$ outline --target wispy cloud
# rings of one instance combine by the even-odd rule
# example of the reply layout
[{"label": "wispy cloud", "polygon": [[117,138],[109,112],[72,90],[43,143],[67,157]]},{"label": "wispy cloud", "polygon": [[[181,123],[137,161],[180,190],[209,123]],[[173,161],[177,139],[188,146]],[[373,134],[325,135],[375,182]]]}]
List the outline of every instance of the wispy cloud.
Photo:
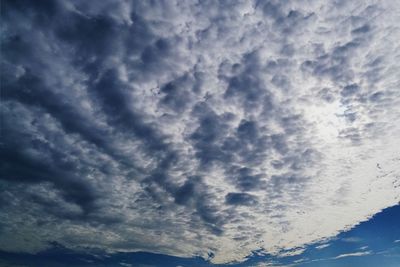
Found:
[{"label": "wispy cloud", "polygon": [[370,255],[371,253],[371,251],[361,251],[363,252],[358,252],[352,253],[342,254],[335,257],[332,259],[338,259],[348,257],[357,257],[361,256]]},{"label": "wispy cloud", "polygon": [[315,247],[315,248],[320,250],[326,248],[330,246],[330,244],[323,244],[321,245]]},{"label": "wispy cloud", "polygon": [[349,237],[347,238],[340,239],[344,242],[353,243],[358,243],[362,241],[362,239],[358,237]]}]

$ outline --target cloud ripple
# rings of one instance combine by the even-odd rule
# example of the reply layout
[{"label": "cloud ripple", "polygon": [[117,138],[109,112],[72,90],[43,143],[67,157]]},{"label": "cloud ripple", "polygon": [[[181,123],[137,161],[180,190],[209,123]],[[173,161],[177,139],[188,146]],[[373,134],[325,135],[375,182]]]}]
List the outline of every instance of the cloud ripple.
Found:
[{"label": "cloud ripple", "polygon": [[212,256],[215,263],[240,261],[259,248],[272,254],[328,238],[365,220],[382,209],[398,203],[400,198],[399,140],[400,132],[399,26],[399,6],[393,1],[232,1],[100,1],[15,1],[4,1],[2,9],[1,48],[2,115],[0,249],[7,251],[38,252],[56,243],[77,250],[96,248],[112,251],[145,251],[182,256]]}]

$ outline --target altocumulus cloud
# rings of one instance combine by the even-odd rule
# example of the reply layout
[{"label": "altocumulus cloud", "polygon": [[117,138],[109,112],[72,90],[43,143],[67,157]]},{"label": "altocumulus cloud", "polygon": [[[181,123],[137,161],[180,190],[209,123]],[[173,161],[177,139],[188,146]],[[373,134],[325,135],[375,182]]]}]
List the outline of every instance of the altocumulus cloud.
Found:
[{"label": "altocumulus cloud", "polygon": [[189,257],[214,255],[212,262],[223,263],[243,260],[255,250],[264,250],[272,254],[326,239],[365,220],[382,209],[398,203],[400,198],[400,78],[400,27],[400,4],[392,0],[340,1],[238,1],[11,1],[1,1],[1,60],[1,181],[0,250],[33,253],[48,249],[54,242],[75,250],[103,249],[109,252],[124,251],[144,251]]}]

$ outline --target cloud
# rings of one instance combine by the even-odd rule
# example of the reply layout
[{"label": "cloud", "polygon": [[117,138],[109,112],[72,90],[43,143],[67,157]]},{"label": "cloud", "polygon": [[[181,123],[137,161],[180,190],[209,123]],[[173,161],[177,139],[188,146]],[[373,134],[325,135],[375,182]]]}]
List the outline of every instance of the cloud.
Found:
[{"label": "cloud", "polygon": [[287,251],[282,252],[277,256],[280,257],[288,257],[295,256],[303,254],[304,251],[305,253],[305,248],[297,248]]},{"label": "cloud", "polygon": [[257,203],[257,201],[255,197],[250,194],[244,193],[228,193],[226,196],[226,203],[230,205],[243,205],[247,206],[256,205]]},{"label": "cloud", "polygon": [[358,243],[362,241],[362,239],[357,237],[349,237],[347,238],[340,239],[344,242],[354,243]]},{"label": "cloud", "polygon": [[371,254],[371,251],[366,251],[362,252],[358,252],[352,253],[342,254],[335,257],[332,259],[338,259],[348,257],[355,257],[369,255]]},{"label": "cloud", "polygon": [[324,244],[314,247],[319,250],[321,250],[322,249],[330,246],[330,244]]},{"label": "cloud", "polygon": [[217,263],[242,261],[254,251],[262,250],[275,254],[329,238],[366,220],[382,209],[396,204],[400,201],[398,138],[400,134],[399,85],[398,42],[400,30],[392,23],[400,18],[392,1],[339,2],[335,1],[239,1],[231,2],[201,1],[104,1],[95,4],[81,0],[36,2],[15,0],[3,1],[1,39],[2,122],[1,143],[0,250],[37,253],[57,243],[74,250],[103,249],[109,252],[124,251],[145,251],[188,257],[198,255]]}]

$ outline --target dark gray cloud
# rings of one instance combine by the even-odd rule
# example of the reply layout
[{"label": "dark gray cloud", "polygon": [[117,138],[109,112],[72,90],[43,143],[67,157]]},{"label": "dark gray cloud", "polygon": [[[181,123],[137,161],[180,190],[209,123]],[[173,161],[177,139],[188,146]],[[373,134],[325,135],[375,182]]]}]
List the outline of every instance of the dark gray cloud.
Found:
[{"label": "dark gray cloud", "polygon": [[[398,201],[399,192],[391,186],[398,169],[391,159],[396,157],[399,112],[398,45],[399,30],[392,22],[398,17],[389,1],[364,3],[289,1],[199,1],[103,1],[94,3],[80,0],[60,1],[14,1],[3,1],[1,11],[1,104],[0,249],[6,251],[39,252],[56,243],[71,249],[83,250],[89,248],[123,251],[141,250],[180,256],[213,255],[213,262],[227,262],[243,259],[253,251],[261,249],[273,253],[282,248],[289,249],[329,236],[368,217],[374,212]],[[374,169],[378,160],[388,174],[387,179],[375,180]],[[338,220],[336,215],[341,212],[355,215]],[[358,198],[371,205],[360,205]],[[303,214],[313,223],[305,222]]]},{"label": "dark gray cloud", "polygon": [[246,193],[228,193],[225,198],[228,205],[241,205],[248,206],[255,205],[257,204],[257,200],[256,197],[250,194]]}]

